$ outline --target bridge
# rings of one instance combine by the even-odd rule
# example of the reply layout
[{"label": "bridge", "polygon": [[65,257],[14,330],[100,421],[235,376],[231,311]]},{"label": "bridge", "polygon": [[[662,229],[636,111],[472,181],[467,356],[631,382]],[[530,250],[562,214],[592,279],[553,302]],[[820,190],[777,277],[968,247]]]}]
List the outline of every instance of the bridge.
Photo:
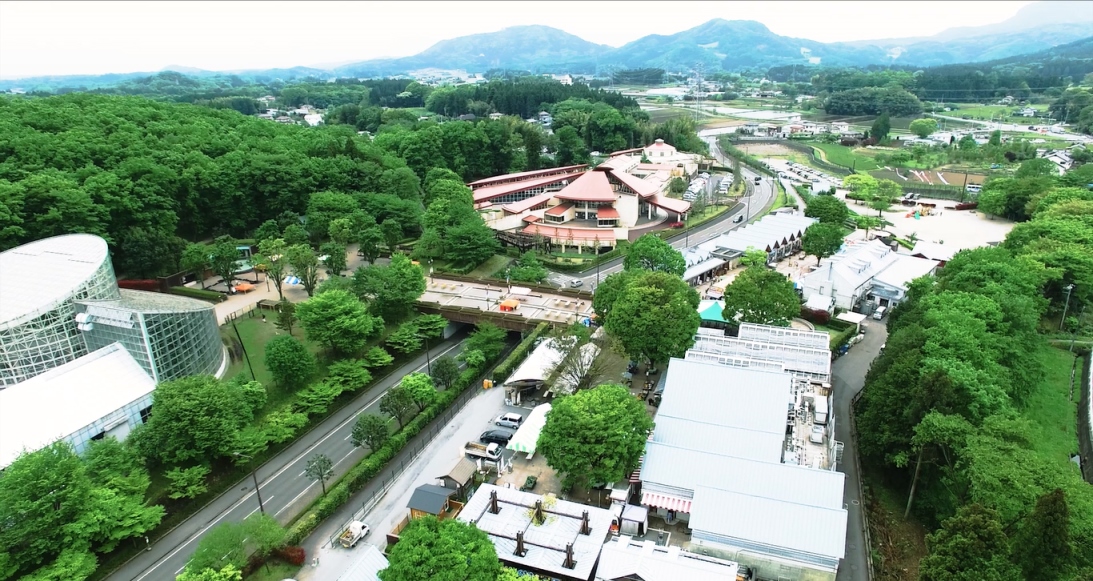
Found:
[{"label": "bridge", "polygon": [[520,283],[509,285],[467,277],[445,275],[444,278],[432,277],[426,281],[426,289],[416,304],[420,310],[426,313],[439,314],[452,321],[467,323],[489,321],[504,329],[514,331],[524,331],[532,329],[542,321],[555,325],[567,325],[586,320],[593,316],[591,293],[569,289],[558,289],[545,286]]}]

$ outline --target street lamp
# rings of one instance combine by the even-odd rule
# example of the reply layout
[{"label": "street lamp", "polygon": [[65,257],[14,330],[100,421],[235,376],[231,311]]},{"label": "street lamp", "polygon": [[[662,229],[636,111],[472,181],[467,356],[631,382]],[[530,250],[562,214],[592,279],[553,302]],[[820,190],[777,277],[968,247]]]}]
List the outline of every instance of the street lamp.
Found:
[{"label": "street lamp", "polygon": [[1065,322],[1066,317],[1066,313],[1068,308],[1071,292],[1074,286],[1073,284],[1069,284],[1065,287],[1064,287],[1067,292],[1067,296],[1062,317],[1060,321],[1059,330],[1062,330]]},{"label": "street lamp", "polygon": [[[254,483],[254,487],[260,510],[264,515],[264,505],[260,493],[259,484],[256,475],[256,466],[252,471],[252,478]],[[233,456],[240,458],[245,461],[249,461],[253,458],[246,456],[239,453],[234,453]]]}]

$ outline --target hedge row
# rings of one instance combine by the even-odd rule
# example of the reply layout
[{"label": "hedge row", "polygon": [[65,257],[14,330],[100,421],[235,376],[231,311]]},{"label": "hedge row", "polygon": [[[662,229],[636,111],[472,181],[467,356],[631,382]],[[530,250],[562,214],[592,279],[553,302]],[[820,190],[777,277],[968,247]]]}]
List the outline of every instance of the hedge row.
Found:
[{"label": "hedge row", "polygon": [[[434,403],[427,407],[390,438],[380,449],[372,452],[353,467],[332,486],[328,487],[327,494],[319,499],[300,517],[291,526],[285,541],[286,545],[298,545],[317,528],[319,524],[347,503],[353,494],[361,490],[386,467],[388,463],[404,448],[406,444],[434,419],[445,411],[466,389],[474,387],[483,369],[469,368],[463,371],[451,388],[439,393]],[[517,346],[514,352],[528,353],[530,345],[539,334],[544,323]],[[511,356],[504,363],[509,363]]]},{"label": "hedge row", "polygon": [[494,382],[498,384],[503,383],[511,374],[523,361],[534,347],[537,339],[550,329],[550,325],[545,322],[541,322],[517,347],[509,356],[496,367],[492,375]]},{"label": "hedge row", "polygon": [[209,301],[209,302],[218,303],[223,301],[225,297],[222,293],[203,289],[176,286],[169,288],[168,293],[171,294]]}]

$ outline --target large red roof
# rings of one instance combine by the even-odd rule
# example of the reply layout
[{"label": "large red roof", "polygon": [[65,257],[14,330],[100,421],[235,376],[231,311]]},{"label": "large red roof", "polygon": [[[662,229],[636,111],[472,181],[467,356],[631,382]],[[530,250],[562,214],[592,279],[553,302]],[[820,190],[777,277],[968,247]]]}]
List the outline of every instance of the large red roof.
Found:
[{"label": "large red roof", "polygon": [[593,202],[615,202],[617,197],[604,171],[591,171],[583,174],[561,190],[555,193],[556,198],[567,200]]},{"label": "large red roof", "polygon": [[529,171],[507,174],[481,179],[467,184],[473,188],[506,181],[528,179],[550,175],[556,173],[565,173],[580,169],[587,167],[587,164],[575,165]]},{"label": "large red roof", "polygon": [[618,211],[612,207],[602,206],[597,209],[597,219],[614,219],[616,220],[620,218]]},{"label": "large red roof", "polygon": [[569,173],[545,177],[514,182],[481,187],[473,191],[473,201],[477,203],[501,196],[518,192],[537,187],[548,185],[579,176],[583,172],[572,172]]},{"label": "large red roof", "polygon": [[607,171],[611,176],[619,181],[644,198],[658,193],[659,189],[653,184],[645,180],[624,172],[614,171]]}]

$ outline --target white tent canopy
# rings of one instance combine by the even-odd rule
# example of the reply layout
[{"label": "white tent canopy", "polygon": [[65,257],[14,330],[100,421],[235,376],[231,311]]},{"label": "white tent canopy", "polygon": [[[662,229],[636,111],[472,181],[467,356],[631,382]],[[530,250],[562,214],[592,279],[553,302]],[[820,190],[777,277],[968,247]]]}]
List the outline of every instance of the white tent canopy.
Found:
[{"label": "white tent canopy", "polygon": [[534,408],[507,444],[507,448],[516,452],[527,452],[529,460],[534,455],[540,434],[545,424],[547,414],[552,408],[551,404],[545,403]]}]

